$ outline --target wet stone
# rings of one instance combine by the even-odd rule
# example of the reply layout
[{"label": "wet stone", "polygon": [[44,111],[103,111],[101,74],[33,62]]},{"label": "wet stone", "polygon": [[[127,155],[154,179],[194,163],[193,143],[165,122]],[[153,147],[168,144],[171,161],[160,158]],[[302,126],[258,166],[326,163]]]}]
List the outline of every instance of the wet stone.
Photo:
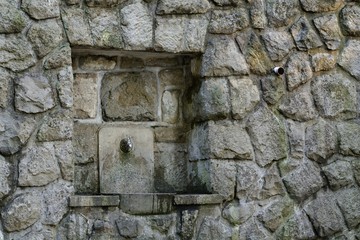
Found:
[{"label": "wet stone", "polygon": [[336,50],[340,47],[341,41],[341,32],[338,21],[337,16],[334,14],[329,14],[331,15],[327,15],[315,18],[313,21],[315,25],[315,26],[324,40],[326,47],[331,50]]},{"label": "wet stone", "polygon": [[60,0],[54,0],[43,2],[45,1],[39,0],[24,0],[21,5],[22,9],[26,12],[32,17],[38,20],[51,18],[55,18],[60,16],[59,1]]},{"label": "wet stone", "polygon": [[269,54],[269,57],[274,61],[280,61],[289,54],[290,50],[294,47],[293,40],[290,34],[284,31],[272,31],[264,34],[262,37],[265,43],[265,46]]},{"label": "wet stone", "polygon": [[352,175],[348,173],[352,172],[350,163],[346,161],[341,161],[339,160],[326,166],[322,168],[323,172],[325,175],[329,183],[331,189],[335,191],[350,184],[354,182]]},{"label": "wet stone", "polygon": [[102,107],[107,119],[111,120],[142,121],[155,121],[157,117],[156,101],[157,103],[156,95],[157,97],[156,76],[151,72],[130,72],[128,73],[109,74],[104,77],[101,92]]},{"label": "wet stone", "polygon": [[348,5],[343,8],[340,15],[341,17],[341,22],[345,31],[346,35],[353,36],[360,36],[360,16],[359,18],[360,12],[360,6],[358,5]]},{"label": "wet stone", "polygon": [[339,133],[340,141],[340,152],[345,155],[353,155],[355,156],[360,155],[360,141],[359,137],[360,126],[359,124],[353,123],[343,122],[345,123],[338,123],[337,128]]},{"label": "wet stone", "polygon": [[320,0],[300,0],[302,6],[305,11],[312,12],[324,12],[336,10],[343,2],[343,0],[332,0],[328,1]]},{"label": "wet stone", "polygon": [[360,81],[360,41],[358,40],[348,40],[345,45],[345,47],[340,56],[339,65],[341,66],[353,76],[358,80]]},{"label": "wet stone", "polygon": [[267,2],[267,9],[266,7],[267,12],[268,20],[271,27],[282,27],[291,24],[295,17],[299,14],[298,7],[298,1],[294,0],[287,0],[289,1],[281,0],[270,0],[268,1]]},{"label": "wet stone", "polygon": [[313,125],[307,127],[306,132],[306,142],[307,150],[306,154],[309,158],[318,162],[323,163],[336,152],[337,148],[337,134],[335,128],[331,125],[322,119],[319,119],[319,121]]},{"label": "wet stone", "polygon": [[230,34],[243,29],[247,27],[249,24],[248,11],[244,8],[234,8],[236,9],[228,10],[214,10],[212,13],[211,21],[210,22],[208,31],[211,33],[215,33]]},{"label": "wet stone", "polygon": [[301,51],[305,51],[322,46],[323,44],[318,36],[312,28],[310,24],[306,18],[304,17],[300,17],[298,21],[294,23],[291,28],[291,33],[296,43],[297,48]]},{"label": "wet stone", "polygon": [[336,62],[336,61],[333,55],[326,53],[317,53],[312,56],[311,59],[312,66],[315,72],[324,71],[328,71],[334,68],[335,68]]}]

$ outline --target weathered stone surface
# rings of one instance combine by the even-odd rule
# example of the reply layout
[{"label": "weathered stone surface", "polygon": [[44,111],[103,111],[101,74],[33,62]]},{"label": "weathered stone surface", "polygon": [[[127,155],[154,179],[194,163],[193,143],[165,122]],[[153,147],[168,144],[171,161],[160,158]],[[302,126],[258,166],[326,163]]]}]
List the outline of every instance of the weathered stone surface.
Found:
[{"label": "weathered stone surface", "polygon": [[220,239],[229,240],[230,240],[232,235],[232,229],[228,226],[216,220],[209,217],[205,217],[200,227],[199,232],[197,238],[197,240]]},{"label": "weathered stone surface", "polygon": [[179,52],[203,52],[205,47],[205,39],[207,30],[208,20],[205,16],[195,16],[191,18],[187,17],[181,16],[169,17],[163,17],[157,16],[155,23],[155,41],[154,45],[156,51],[163,51],[176,53]]},{"label": "weathered stone surface", "polygon": [[189,149],[189,156],[190,160],[215,159],[253,159],[253,152],[249,136],[241,125],[229,122],[217,123],[212,121],[196,126],[192,133]]},{"label": "weathered stone surface", "polygon": [[24,0],[21,5],[22,9],[32,17],[38,20],[51,18],[55,18],[60,16],[59,1],[60,0],[54,0],[43,2],[45,1],[39,0]]},{"label": "weathered stone surface", "polygon": [[242,78],[232,77],[229,79],[230,93],[230,100],[232,108],[232,115],[234,119],[243,119],[248,113],[252,111],[259,102],[260,101],[259,92],[257,88],[249,78]]},{"label": "weathered stone surface", "polygon": [[164,214],[168,214],[174,210],[173,203],[173,194],[162,194],[145,193],[141,194],[121,194],[120,209],[125,213],[133,215],[147,215]]},{"label": "weathered stone surface", "polygon": [[341,15],[340,13],[341,18],[341,22],[345,31],[346,35],[353,36],[360,36],[360,16],[359,18],[360,10],[360,6],[358,5],[346,5],[341,11]]},{"label": "weathered stone surface", "polygon": [[53,69],[62,67],[67,66],[71,66],[71,49],[69,44],[67,43],[63,45],[61,45],[53,51],[49,53],[45,59],[44,60],[44,65],[43,65],[45,69]]},{"label": "weathered stone surface", "polygon": [[227,206],[226,205],[222,212],[222,216],[232,224],[241,224],[245,222],[252,216],[255,211],[255,205],[252,203],[242,203],[238,201],[232,201],[234,202],[230,202]]},{"label": "weathered stone surface", "polygon": [[68,140],[72,138],[73,125],[73,121],[71,112],[67,111],[60,111],[55,113],[54,113],[44,119],[44,121],[40,127],[39,132],[38,130],[37,137],[38,141],[42,142],[55,141]]},{"label": "weathered stone surface", "polygon": [[236,189],[236,197],[239,199],[254,199],[253,195],[254,196],[257,196],[261,189],[262,185],[262,184],[259,180],[263,177],[263,173],[259,167],[253,162],[239,162],[237,165],[237,169],[236,182],[237,180]]},{"label": "weathered stone surface", "polygon": [[120,68],[143,68],[145,66],[144,59],[132,57],[122,57],[120,61]]},{"label": "weathered stone surface", "polygon": [[299,4],[298,1],[294,0],[287,1],[283,0],[268,0],[267,3],[267,7],[266,9],[269,23],[271,27],[281,27],[289,25],[293,20],[299,13],[298,8]]},{"label": "weathered stone surface", "polygon": [[206,0],[188,0],[180,1],[164,0],[160,0],[157,5],[156,14],[160,15],[171,14],[191,14],[206,13],[211,7],[210,3]]},{"label": "weathered stone surface", "polygon": [[264,225],[266,228],[273,232],[283,223],[286,218],[288,218],[293,211],[293,204],[291,200],[286,198],[282,200],[276,200],[268,205],[261,211],[257,217]]},{"label": "weathered stone surface", "polygon": [[279,120],[267,107],[262,107],[252,115],[247,122],[247,128],[254,147],[256,161],[260,166],[264,166],[272,162],[272,161],[281,159],[286,157],[286,148],[285,131],[284,127]]},{"label": "weathered stone surface", "polygon": [[252,73],[263,75],[269,72],[272,68],[272,63],[269,58],[267,53],[266,53],[265,49],[257,36],[253,31],[244,31],[237,36],[236,39],[237,42],[240,47],[240,49],[244,55],[247,62],[249,64],[250,70]]},{"label": "weathered stone surface", "polygon": [[359,138],[360,124],[343,122],[345,123],[338,123],[337,128],[339,133],[340,141],[340,152],[345,155],[360,155],[360,140]]},{"label": "weathered stone surface", "polygon": [[116,67],[117,59],[116,57],[98,56],[85,56],[79,58],[79,67],[83,70],[92,70],[96,71],[103,70],[112,70]]},{"label": "weathered stone surface", "polygon": [[235,8],[231,10],[214,10],[212,13],[211,20],[210,22],[208,31],[211,33],[222,34],[230,34],[243,29],[247,27],[249,24],[248,11],[244,8]]},{"label": "weathered stone surface", "polygon": [[8,71],[3,68],[0,68],[0,108],[6,108],[8,104],[10,91],[10,83],[12,82],[13,78],[13,77]]},{"label": "weathered stone surface", "polygon": [[16,80],[15,95],[15,106],[17,110],[27,113],[35,113],[44,112],[54,107],[55,103],[53,95],[53,91],[50,84],[48,79],[42,75],[39,74],[35,75],[26,75]]},{"label": "weathered stone surface", "polygon": [[284,99],[278,109],[286,116],[294,120],[301,121],[306,121],[314,119],[317,115],[317,113],[313,101],[309,85],[305,85],[307,86],[300,87],[288,94],[288,96]]},{"label": "weathered stone surface", "polygon": [[143,228],[138,220],[127,217],[120,217],[120,218],[116,220],[116,225],[118,229],[119,233],[122,237],[129,238],[134,238],[142,234]]},{"label": "weathered stone surface", "polygon": [[65,218],[61,221],[61,223],[57,232],[57,238],[59,239],[80,240],[84,240],[89,239],[87,235],[90,223],[88,219],[82,214],[76,213],[71,213]]},{"label": "weathered stone surface", "polygon": [[298,20],[298,21],[293,24],[290,30],[293,37],[296,43],[297,48],[301,51],[305,51],[322,46],[323,44],[318,36],[312,28],[310,24],[306,18],[302,16]]},{"label": "weathered stone surface", "polygon": [[18,72],[27,69],[32,66],[36,63],[36,58],[35,54],[31,48],[31,45],[24,36],[20,35],[12,35],[14,34],[8,35],[0,34],[0,66],[3,67],[8,68],[14,72]]},{"label": "weathered stone surface", "polygon": [[311,59],[312,66],[315,72],[324,71],[328,71],[334,68],[335,68],[336,62],[336,61],[333,55],[326,53],[317,53],[312,56]]},{"label": "weathered stone surface", "polygon": [[145,5],[140,2],[136,2],[121,9],[120,14],[122,27],[122,31],[123,37],[125,44],[125,49],[132,50],[143,50],[152,47],[153,33],[153,19],[146,5]]},{"label": "weathered stone surface", "polygon": [[354,83],[344,75],[337,73],[332,73],[320,76],[313,80],[311,85],[312,91],[316,105],[320,113],[325,117],[330,117],[343,116],[349,118],[356,116],[357,109],[356,108],[356,87]]},{"label": "weathered stone surface", "polygon": [[97,84],[98,78],[97,74],[93,73],[77,73],[74,77],[74,83],[73,87],[74,97],[74,102],[73,106],[74,112],[74,118],[95,118],[97,114],[98,100],[98,86]]},{"label": "weathered stone surface", "polygon": [[314,12],[324,12],[331,11],[335,10],[342,4],[343,0],[333,0],[329,1],[319,0],[300,0],[302,6],[305,11]]},{"label": "weathered stone surface", "polygon": [[169,91],[164,91],[161,102],[162,114],[162,121],[173,124],[177,123],[179,121],[180,111],[180,97],[181,93],[180,90],[173,90]]},{"label": "weathered stone surface", "polygon": [[326,47],[331,50],[335,50],[339,48],[341,43],[341,31],[338,22],[337,16],[334,14],[329,14],[331,15],[327,15],[315,18],[313,21],[315,25],[315,26],[324,40]]},{"label": "weathered stone surface", "polygon": [[287,121],[287,131],[290,147],[290,156],[294,158],[302,159],[304,155],[305,139],[305,125],[302,123],[296,121],[288,120]]},{"label": "weathered stone surface", "polygon": [[305,208],[305,210],[312,222],[316,231],[319,236],[323,237],[330,236],[337,232],[342,230],[343,226],[341,221],[342,219],[341,213],[334,200],[325,195],[326,196],[320,196],[311,202]]},{"label": "weathered stone surface", "polygon": [[69,5],[75,5],[80,3],[80,0],[65,0],[66,4]]},{"label": "weathered stone surface", "polygon": [[285,195],[286,192],[282,182],[282,180],[279,174],[279,171],[275,163],[268,169],[267,169],[262,180],[262,184],[261,191],[256,195],[254,195],[254,199],[262,200],[278,195]]},{"label": "weathered stone surface", "polygon": [[235,75],[248,74],[249,70],[244,57],[240,52],[233,39],[227,36],[212,36],[208,42],[206,50],[203,56],[201,69],[200,74],[203,76],[222,76]]},{"label": "weathered stone surface", "polygon": [[94,8],[87,12],[88,16],[91,35],[93,38],[94,46],[104,48],[123,48],[124,45],[122,37],[120,33],[121,29],[119,25],[120,21],[118,9],[116,8],[111,9],[107,8]]},{"label": "weathered stone surface", "polygon": [[286,73],[288,89],[291,91],[310,80],[312,78],[313,74],[310,63],[309,59],[309,55],[304,53],[298,53],[291,55],[287,63],[286,69]]},{"label": "weathered stone surface", "polygon": [[55,155],[55,151],[53,143],[48,142],[44,143],[31,147],[26,151],[26,155],[22,158],[19,164],[19,177],[18,182],[19,186],[42,186],[54,181],[60,176],[60,171],[58,163]]},{"label": "weathered stone surface", "polygon": [[325,162],[330,157],[336,152],[337,148],[337,136],[336,129],[331,125],[322,119],[318,119],[320,120],[315,124],[306,128],[306,141],[307,151],[306,155],[311,159],[321,163]]},{"label": "weathered stone surface", "polygon": [[353,40],[348,40],[345,45],[345,47],[340,56],[339,62],[338,63],[347,71],[358,80],[360,80],[360,41],[355,39]]},{"label": "weathered stone surface", "polygon": [[252,25],[255,28],[261,29],[265,28],[267,24],[266,9],[265,10],[266,5],[264,0],[249,0],[247,1],[251,4],[250,11],[250,17]]},{"label": "weathered stone surface", "polygon": [[186,146],[183,144],[163,143],[159,143],[156,145],[155,156],[155,172],[154,181],[155,187],[158,192],[185,192],[188,182],[186,181],[187,177]]},{"label": "weathered stone surface", "polygon": [[276,76],[269,76],[262,79],[261,80],[262,91],[263,93],[262,95],[265,101],[270,104],[276,104],[286,92],[286,88],[284,80],[280,77]]},{"label": "weathered stone surface", "polygon": [[354,173],[354,177],[357,183],[359,184],[360,182],[360,161],[357,160],[359,159],[355,159],[351,162],[353,173]]},{"label": "weathered stone surface", "polygon": [[283,178],[284,183],[291,197],[292,197],[299,201],[303,201],[311,195],[319,190],[323,185],[323,180],[320,174],[320,169],[311,162],[307,161],[301,165],[296,169],[285,176]]},{"label": "weathered stone surface", "polygon": [[183,239],[191,239],[194,233],[195,226],[196,220],[197,220],[199,211],[194,209],[187,209],[182,211],[181,212],[181,220],[180,233],[179,233]]},{"label": "weathered stone surface", "polygon": [[73,98],[73,82],[74,82],[72,69],[71,67],[67,67],[67,68],[61,70],[58,75],[57,91],[61,106],[64,108],[72,108],[73,106],[74,99]]},{"label": "weathered stone surface", "polygon": [[0,3],[0,9],[1,7],[0,14],[0,20],[1,18],[0,25],[0,32],[1,34],[18,33],[22,31],[25,28],[26,24],[26,20],[23,13],[13,6],[3,1],[1,2]]},{"label": "weathered stone surface", "polygon": [[316,237],[316,235],[313,230],[313,228],[308,218],[305,213],[301,211],[296,213],[288,220],[286,222],[276,233],[277,239],[289,240],[296,239],[312,239]]},{"label": "weathered stone surface", "polygon": [[254,217],[250,219],[245,223],[240,226],[239,233],[239,240],[256,239],[270,240],[273,239],[268,231],[263,227],[261,225],[258,221],[256,221],[255,217]]},{"label": "weathered stone surface", "polygon": [[144,71],[146,72],[134,72],[111,74],[105,76],[102,82],[101,97],[103,110],[107,119],[112,120],[153,121],[157,119],[157,111],[156,107],[157,97],[157,83],[155,73]]},{"label": "weathered stone surface", "polygon": [[9,194],[11,190],[11,181],[10,177],[11,173],[11,165],[6,161],[4,157],[0,155],[0,200],[1,200]]},{"label": "weathered stone surface", "polygon": [[294,47],[294,44],[290,34],[288,32],[282,31],[272,31],[265,33],[262,37],[265,43],[265,46],[269,54],[269,57],[274,61],[280,61],[289,54],[290,50]]},{"label": "weathered stone surface", "polygon": [[28,31],[27,36],[32,45],[35,52],[40,58],[46,55],[52,50],[63,40],[62,31],[62,27],[58,24],[56,20],[41,21],[43,22],[34,23]]},{"label": "weathered stone surface", "polygon": [[99,180],[97,163],[89,163],[91,164],[81,165],[75,165],[74,178],[74,187],[77,194],[98,194],[99,184]]},{"label": "weathered stone surface", "polygon": [[351,169],[351,165],[350,163],[346,161],[341,161],[339,160],[335,162],[323,167],[322,169],[329,183],[331,189],[335,191],[339,189],[352,183],[353,183],[353,176],[350,174],[352,170]]},{"label": "weathered stone surface", "polygon": [[89,46],[93,45],[93,40],[91,34],[90,27],[88,21],[85,20],[85,15],[84,11],[80,8],[76,7],[70,7],[68,8],[63,8],[62,11],[62,18],[67,36],[72,46]]},{"label": "weathered stone surface", "polygon": [[97,135],[99,128],[99,126],[94,124],[85,124],[75,123],[74,125],[73,142],[75,151],[74,154],[75,163],[80,164],[84,164],[92,162],[96,162],[96,164],[98,160],[97,153],[97,148],[98,144]]},{"label": "weathered stone surface", "polygon": [[356,228],[356,226],[358,226],[360,222],[360,202],[357,200],[360,199],[360,191],[359,189],[354,187],[354,188],[345,189],[337,193],[336,197],[338,204],[341,210],[344,215],[346,223],[347,223],[348,227],[352,228]]},{"label": "weathered stone surface", "polygon": [[214,119],[212,120],[222,119],[226,118],[229,114],[230,108],[228,83],[226,78],[215,78],[200,82],[202,83],[199,91],[195,98],[195,115],[197,119],[201,120],[205,120]]},{"label": "weathered stone surface", "polygon": [[236,6],[241,5],[242,1],[241,3],[241,0],[213,0],[213,3],[214,1],[216,5],[221,6],[231,6],[229,5]]},{"label": "weathered stone surface", "polygon": [[75,196],[70,196],[69,201],[69,206],[72,207],[115,207],[119,206],[120,201],[120,197],[117,195],[107,195],[109,196],[103,195],[73,195]]},{"label": "weathered stone surface", "polygon": [[60,182],[53,184],[49,185],[42,193],[42,197],[44,198],[44,202],[46,206],[46,210],[44,212],[44,219],[42,220],[43,224],[50,225],[57,225],[68,211],[68,199],[74,192],[74,188],[72,184],[67,182]]},{"label": "weathered stone surface", "polygon": [[54,144],[55,150],[55,155],[57,159],[59,164],[62,177],[64,180],[73,181],[74,177],[74,169],[73,150],[73,146],[71,141],[66,141],[64,142],[59,142]]},{"label": "weathered stone surface", "polygon": [[24,194],[17,196],[9,203],[2,209],[1,213],[3,225],[5,230],[9,232],[18,231],[29,227],[39,220],[41,208],[40,203],[41,203],[39,197],[33,194]]},{"label": "weathered stone surface", "polygon": [[123,2],[125,1],[123,0],[85,0],[86,4],[90,7],[105,7],[109,8],[110,7],[114,7]]}]

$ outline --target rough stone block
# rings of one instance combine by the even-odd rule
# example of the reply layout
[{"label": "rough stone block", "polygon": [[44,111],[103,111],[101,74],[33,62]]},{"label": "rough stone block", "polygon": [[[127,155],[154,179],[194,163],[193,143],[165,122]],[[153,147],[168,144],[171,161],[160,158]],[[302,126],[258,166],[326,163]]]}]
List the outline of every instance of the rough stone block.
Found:
[{"label": "rough stone block", "polygon": [[359,203],[360,195],[360,191],[358,188],[354,187],[353,188],[345,189],[341,191],[340,190],[336,196],[336,197],[338,204],[343,214],[344,214],[345,220],[349,228],[355,228],[359,225],[360,221],[360,201]]},{"label": "rough stone block", "polygon": [[123,2],[125,1],[123,0],[85,0],[86,4],[90,7],[103,7],[105,8],[114,7],[118,5]]},{"label": "rough stone block", "polygon": [[140,222],[137,220],[133,218],[127,217],[123,217],[121,216],[120,218],[116,220],[116,225],[120,235],[123,237],[128,238],[133,238],[137,237],[142,234],[143,228]]},{"label": "rough stone block", "polygon": [[236,197],[239,199],[254,199],[254,197],[258,196],[260,191],[261,191],[262,185],[262,183],[258,180],[262,179],[263,173],[262,171],[256,163],[252,162],[239,162],[237,165],[237,169],[236,182],[237,180],[236,189]]},{"label": "rough stone block", "polygon": [[249,74],[249,68],[246,62],[244,56],[240,52],[234,40],[228,36],[219,36],[213,35],[208,41],[207,45],[206,50],[202,58],[202,61],[200,73],[201,76],[217,76],[240,75]]},{"label": "rough stone block", "polygon": [[32,194],[24,194],[22,195],[18,195],[9,203],[3,208],[1,212],[2,220],[3,225],[5,230],[9,232],[18,231],[28,228],[40,219],[41,211],[40,205],[40,201],[39,197]]},{"label": "rough stone block", "polygon": [[117,63],[117,57],[96,56],[84,56],[79,58],[79,67],[83,70],[93,70],[97,71],[102,70],[113,70],[115,67]]},{"label": "rough stone block", "polygon": [[360,16],[359,18],[360,10],[360,6],[358,5],[347,5],[342,9],[340,14],[341,18],[341,22],[345,31],[346,35],[353,36],[360,36]]},{"label": "rough stone block", "polygon": [[291,91],[310,80],[312,78],[313,74],[309,59],[309,55],[304,53],[296,53],[292,55],[291,55],[286,65],[286,74],[288,89]]},{"label": "rough stone block", "polygon": [[0,25],[0,34],[18,33],[22,31],[25,28],[26,24],[26,19],[23,12],[17,9],[17,8],[6,2],[2,1],[0,4],[0,9],[1,7],[0,14],[0,20],[1,18]]},{"label": "rough stone block", "polygon": [[235,123],[227,122],[218,123],[210,121],[210,122],[196,126],[192,133],[189,149],[189,156],[190,160],[219,159],[253,159],[253,151],[249,136],[241,125]]},{"label": "rough stone block", "polygon": [[326,53],[317,53],[312,56],[311,59],[312,66],[315,72],[324,71],[328,71],[336,67],[336,61],[333,55]]},{"label": "rough stone block", "polygon": [[51,18],[55,18],[60,16],[59,1],[60,0],[54,0],[43,2],[45,1],[39,0],[24,0],[21,5],[22,9],[32,17],[38,20]]},{"label": "rough stone block", "polygon": [[169,143],[173,142],[174,143],[185,143],[189,130],[189,128],[187,127],[156,127],[154,130],[155,137],[155,141],[158,142],[162,142]]},{"label": "rough stone block", "polygon": [[73,146],[71,141],[67,141],[63,142],[60,142],[54,143],[55,151],[55,155],[58,161],[61,173],[63,179],[69,181],[73,181],[74,179],[74,171]]},{"label": "rough stone block", "polygon": [[338,123],[337,128],[339,133],[340,141],[340,152],[345,155],[360,155],[360,138],[359,134],[360,130],[360,125],[355,123],[349,123],[346,122],[342,123]]},{"label": "rough stone block", "polygon": [[[151,129],[138,127],[121,128],[109,127],[105,127],[99,130],[99,163],[100,185],[100,192],[106,194],[133,193],[150,193],[154,191],[154,146],[153,133]],[[131,145],[127,151],[122,148],[123,140],[130,141]]]},{"label": "rough stone block", "polygon": [[131,57],[121,57],[120,64],[120,69],[131,68],[143,68],[145,66],[144,61],[145,60],[141,58]]},{"label": "rough stone block", "polygon": [[297,168],[288,174],[283,177],[284,183],[291,197],[292,197],[299,201],[303,201],[316,192],[324,185],[323,180],[320,174],[320,169],[311,162],[305,162]]},{"label": "rough stone block", "polygon": [[172,90],[170,91],[164,91],[162,97],[161,103],[162,115],[162,121],[172,124],[179,122],[180,118],[179,118],[181,113],[180,104],[180,99],[181,91],[179,90]]},{"label": "rough stone block", "polygon": [[310,24],[306,18],[302,16],[293,24],[290,30],[293,37],[296,43],[297,48],[301,51],[305,51],[322,46],[323,44],[320,39],[319,37],[312,28]]},{"label": "rough stone block", "polygon": [[279,106],[279,110],[287,117],[297,121],[306,121],[314,119],[318,115],[314,104],[309,85],[304,85],[294,90],[285,97]]},{"label": "rough stone block", "polygon": [[120,200],[119,196],[98,196],[94,195],[96,196],[71,196],[69,199],[69,206],[72,207],[106,207],[115,206],[115,207],[119,206]]},{"label": "rough stone block", "polygon": [[[186,81],[184,74],[184,70],[182,68],[180,69],[165,69],[160,71],[159,73],[160,85],[162,89],[165,89],[169,87],[173,87],[184,88],[186,83],[185,81]],[[176,65],[180,65],[178,64],[173,64]]]},{"label": "rough stone block", "polygon": [[213,0],[214,3],[219,6],[238,6],[242,4],[241,0]]},{"label": "rough stone block", "polygon": [[83,214],[77,213],[70,213],[69,215],[62,220],[59,226],[59,228],[57,232],[57,238],[62,239],[71,239],[84,240],[88,238],[87,234],[90,227],[89,219],[86,218]]},{"label": "rough stone block", "polygon": [[148,7],[144,4],[140,2],[135,2],[126,6],[120,10],[120,14],[122,33],[125,45],[125,49],[130,50],[143,50],[151,48],[153,43],[153,18]]},{"label": "rough stone block", "polygon": [[0,200],[1,200],[9,194],[11,190],[11,179],[10,179],[12,167],[11,164],[6,161],[4,157],[0,155]]},{"label": "rough stone block", "polygon": [[325,195],[326,196],[320,196],[308,204],[305,208],[306,213],[307,213],[311,220],[317,233],[322,237],[330,236],[337,232],[341,231],[344,227],[342,223],[342,217],[341,213],[334,200],[329,197]]},{"label": "rough stone block", "polygon": [[355,83],[354,83],[348,78],[346,76],[339,73],[331,73],[324,75],[320,76],[314,79],[311,86],[314,99],[320,113],[325,117],[331,118],[338,116],[342,116],[346,118],[352,118],[356,116],[357,111],[356,94],[357,96]]},{"label": "rough stone block", "polygon": [[228,222],[235,225],[236,224],[241,224],[245,222],[254,214],[255,210],[255,204],[253,203],[242,203],[237,200],[234,200],[228,204],[223,208],[222,215]]},{"label": "rough stone block", "polygon": [[105,75],[102,83],[101,96],[103,110],[106,118],[110,120],[135,121],[153,121],[157,119],[157,83],[155,74],[146,71],[144,72],[129,72]]},{"label": "rough stone block", "polygon": [[72,115],[70,111],[59,111],[52,114],[47,117],[45,117],[44,121],[40,127],[39,132],[38,130],[37,137],[38,141],[42,142],[51,141],[55,141],[68,140],[72,138],[73,126],[73,122]]},{"label": "rough stone block", "polygon": [[336,50],[340,47],[341,41],[341,29],[340,29],[337,17],[335,14],[329,14],[331,15],[327,15],[315,18],[313,21],[315,25],[315,26],[324,40],[326,47],[331,50]]},{"label": "rough stone block", "polygon": [[252,143],[254,147],[255,155],[255,160],[260,166],[264,166],[272,162],[272,161],[281,159],[286,157],[286,147],[287,149],[285,128],[278,118],[266,107],[261,107],[252,115],[250,117],[247,122],[247,127],[250,137]]},{"label": "rough stone block", "polygon": [[248,11],[244,8],[233,8],[235,9],[227,10],[214,10],[212,13],[211,21],[210,22],[208,31],[211,33],[220,34],[230,34],[248,27],[249,23]]},{"label": "rough stone block", "polygon": [[305,139],[305,127],[304,123],[300,123],[296,121],[288,120],[287,121],[287,131],[290,147],[290,156],[294,158],[302,159],[304,155]]},{"label": "rough stone block", "polygon": [[97,74],[93,73],[77,73],[74,77],[74,84],[73,88],[74,96],[74,117],[82,119],[91,118],[95,118],[97,114],[98,104],[98,78]]},{"label": "rough stone block", "polygon": [[98,168],[97,163],[88,163],[90,164],[82,165],[75,165],[74,174],[74,187],[77,194],[98,194],[99,192],[99,183]]},{"label": "rough stone block", "polygon": [[232,115],[234,119],[242,119],[248,115],[248,113],[252,111],[260,101],[259,92],[257,86],[253,84],[252,80],[248,78],[243,78],[231,77],[229,78],[230,94],[230,99],[231,105]]},{"label": "rough stone block", "polygon": [[352,172],[350,163],[346,161],[341,161],[339,160],[335,162],[323,167],[322,169],[329,183],[331,189],[335,191],[350,184],[354,182],[352,174],[349,174]]},{"label": "rough stone block", "polygon": [[134,215],[160,214],[164,214],[169,213],[173,210],[173,195],[169,194],[154,194],[148,193],[150,194],[122,194],[120,197],[120,209],[126,213]]},{"label": "rough stone block", "polygon": [[37,146],[29,147],[24,158],[22,158],[19,164],[19,177],[18,182],[19,186],[43,186],[51,182],[52,182],[60,177],[60,169],[55,155],[55,151],[53,143],[48,142],[46,143],[42,143]]},{"label": "rough stone block", "polygon": [[270,104],[276,104],[282,97],[285,94],[286,90],[285,82],[282,77],[276,76],[269,76],[261,79],[262,95],[265,101]]},{"label": "rough stone block", "polygon": [[277,240],[278,239],[288,239],[286,240],[295,239],[311,239],[316,238],[316,234],[314,232],[313,227],[305,213],[302,211],[295,213],[292,217],[288,219],[285,223],[276,233]]},{"label": "rough stone block", "polygon": [[13,78],[11,74],[6,70],[4,68],[0,68],[0,108],[6,108],[8,104],[9,101],[10,85],[12,82]]},{"label": "rough stone block", "polygon": [[217,204],[221,204],[223,201],[224,200],[222,196],[218,194],[184,194],[186,195],[180,194],[182,195],[175,195],[174,198],[174,204],[177,205],[206,205]]},{"label": "rough stone block", "polygon": [[239,240],[256,239],[261,239],[268,240],[273,239],[271,236],[270,232],[265,229],[256,219],[255,217],[252,217],[245,223],[240,226],[239,231]]},{"label": "rough stone block", "polygon": [[205,217],[203,221],[200,226],[197,238],[197,240],[218,239],[231,239],[231,235],[232,237],[233,235],[231,227],[221,222],[210,217]]},{"label": "rough stone block", "polygon": [[324,12],[336,10],[343,2],[343,0],[334,0],[330,1],[316,0],[300,0],[302,6],[305,11],[312,12]]},{"label": "rough stone block", "polygon": [[281,27],[289,25],[299,13],[298,8],[299,4],[298,1],[294,0],[287,1],[281,0],[268,0],[267,3],[266,9],[269,23],[271,27]]},{"label": "rough stone block", "polygon": [[226,78],[211,78],[201,82],[201,86],[199,91],[195,97],[194,111],[195,117],[199,120],[213,120],[222,119],[226,118],[229,114],[230,110],[229,95],[228,82]]},{"label": "rough stone block", "polygon": [[336,152],[338,143],[337,134],[335,128],[324,120],[320,119],[318,122],[313,125],[309,126],[306,130],[306,140],[307,152],[306,154],[309,158],[321,163],[323,163]]},{"label": "rough stone block", "polygon": [[270,31],[262,35],[263,41],[264,39],[265,46],[269,54],[269,57],[274,61],[280,61],[287,56],[292,48],[294,48],[294,44],[290,34],[288,32],[282,31]]},{"label": "rough stone block", "polygon": [[264,0],[249,0],[251,1],[247,1],[251,4],[250,11],[250,16],[251,22],[253,27],[259,29],[264,29],[267,25],[266,8],[266,4]]},{"label": "rough stone block", "polygon": [[157,5],[156,14],[160,15],[177,14],[193,14],[206,13],[211,7],[211,6],[208,0],[186,0],[180,1],[164,0],[160,0]]},{"label": "rough stone block", "polygon": [[62,67],[70,67],[72,63],[71,60],[71,49],[69,43],[64,43],[66,44],[62,44],[54,50],[47,55],[44,60],[44,65],[43,65],[45,69],[54,69]]},{"label": "rough stone block", "polygon": [[31,47],[31,45],[25,37],[21,35],[16,35],[12,34],[10,35],[0,34],[0,67],[7,68],[15,72],[19,72],[27,69],[32,66],[36,64],[36,56],[34,52]]},{"label": "rough stone block", "polygon": [[98,135],[99,126],[95,124],[83,124],[75,122],[74,125],[73,141],[74,149],[77,149],[74,153],[74,159],[76,164],[86,164],[92,162],[98,163]]},{"label": "rough stone block", "polygon": [[352,39],[354,40],[349,40],[347,41],[343,50],[340,56],[339,62],[338,63],[347,71],[358,80],[360,80],[360,41],[358,40]]},{"label": "rough stone block", "polygon": [[71,67],[67,67],[59,72],[58,76],[57,91],[61,106],[64,108],[68,108],[68,109],[73,107],[74,100],[73,95],[73,84],[74,82],[72,69]]}]

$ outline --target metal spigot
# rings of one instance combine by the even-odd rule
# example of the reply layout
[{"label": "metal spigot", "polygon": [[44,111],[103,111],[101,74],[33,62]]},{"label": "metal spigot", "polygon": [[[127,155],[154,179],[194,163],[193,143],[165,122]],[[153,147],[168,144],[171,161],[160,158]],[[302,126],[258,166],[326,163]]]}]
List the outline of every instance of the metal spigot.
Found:
[{"label": "metal spigot", "polygon": [[131,138],[132,137],[127,137],[123,139],[120,142],[120,150],[125,153],[128,153],[132,151],[134,146],[133,142]]}]

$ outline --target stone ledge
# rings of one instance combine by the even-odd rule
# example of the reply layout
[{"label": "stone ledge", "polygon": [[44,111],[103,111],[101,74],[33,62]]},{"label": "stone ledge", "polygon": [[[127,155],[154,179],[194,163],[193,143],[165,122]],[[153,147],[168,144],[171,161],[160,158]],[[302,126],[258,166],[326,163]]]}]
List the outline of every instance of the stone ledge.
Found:
[{"label": "stone ledge", "polygon": [[71,196],[69,199],[69,206],[72,207],[104,207],[115,206],[119,206],[120,200],[119,196],[105,196],[99,195],[97,196]]},{"label": "stone ledge", "polygon": [[176,195],[174,198],[174,204],[177,205],[203,205],[214,204],[218,204],[222,203],[224,199],[221,195],[215,194],[191,194],[187,195]]}]

